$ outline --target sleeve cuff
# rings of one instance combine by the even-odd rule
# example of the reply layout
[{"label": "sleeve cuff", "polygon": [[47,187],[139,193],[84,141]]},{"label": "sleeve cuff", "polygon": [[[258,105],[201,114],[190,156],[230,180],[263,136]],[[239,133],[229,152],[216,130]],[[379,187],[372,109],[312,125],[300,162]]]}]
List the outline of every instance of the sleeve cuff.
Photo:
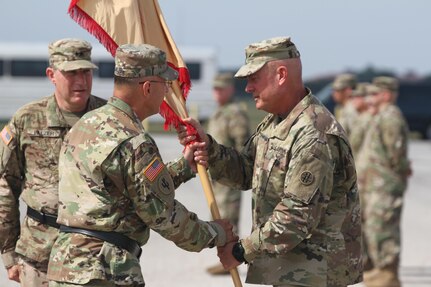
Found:
[{"label": "sleeve cuff", "polygon": [[218,145],[217,143],[212,136],[208,134],[209,142],[210,142],[208,147],[208,151],[209,161],[210,165],[215,161],[218,153]]},{"label": "sleeve cuff", "polygon": [[2,257],[3,263],[6,269],[7,269],[17,264],[18,264],[18,256],[16,252],[14,251],[9,251],[4,253],[3,252]]},{"label": "sleeve cuff", "polygon": [[210,227],[211,227],[216,234],[214,241],[210,241],[214,243],[213,245],[218,246],[224,246],[226,243],[226,239],[227,241],[225,230],[218,224],[214,222],[209,222]]},{"label": "sleeve cuff", "polygon": [[242,239],[241,238],[241,243],[244,249],[244,259],[248,262],[252,262],[254,258],[258,255],[260,249],[261,243],[260,233],[260,229],[257,229],[253,231],[251,235],[246,238]]}]

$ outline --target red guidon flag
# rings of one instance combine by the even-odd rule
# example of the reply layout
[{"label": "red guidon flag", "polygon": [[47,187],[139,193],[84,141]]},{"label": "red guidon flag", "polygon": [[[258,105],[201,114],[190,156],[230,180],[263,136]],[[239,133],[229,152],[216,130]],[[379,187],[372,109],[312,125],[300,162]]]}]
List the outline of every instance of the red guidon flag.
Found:
[{"label": "red guidon flag", "polygon": [[171,35],[163,16],[157,0],[72,0],[69,9],[69,13],[72,19],[97,38],[114,57],[118,46],[124,44],[149,44],[157,47],[166,52],[168,64],[179,72],[179,76],[178,81],[174,81],[172,88],[172,92],[167,95],[160,108],[160,113],[165,119],[165,130],[171,125],[175,127],[182,123],[182,118],[187,117],[185,101],[191,86],[191,83],[188,71],[179,51]]}]

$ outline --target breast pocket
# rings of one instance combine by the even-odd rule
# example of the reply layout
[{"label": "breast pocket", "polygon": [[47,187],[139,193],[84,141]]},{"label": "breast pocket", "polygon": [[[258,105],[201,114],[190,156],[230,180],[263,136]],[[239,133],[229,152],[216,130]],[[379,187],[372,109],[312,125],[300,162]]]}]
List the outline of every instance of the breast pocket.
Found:
[{"label": "breast pocket", "polygon": [[58,172],[57,171],[59,154],[63,140],[62,136],[62,132],[59,130],[30,130],[30,128],[27,132],[27,139],[25,143],[25,151],[28,165],[31,169],[32,164],[37,174],[37,171],[45,172],[49,170],[54,173]]},{"label": "breast pocket", "polygon": [[270,142],[269,147],[261,156],[261,160],[257,161],[258,162],[255,167],[255,177],[253,182],[257,192],[259,196],[267,195],[272,197],[281,194],[283,190],[284,181],[286,174],[288,163],[288,150],[285,149],[273,142]]}]

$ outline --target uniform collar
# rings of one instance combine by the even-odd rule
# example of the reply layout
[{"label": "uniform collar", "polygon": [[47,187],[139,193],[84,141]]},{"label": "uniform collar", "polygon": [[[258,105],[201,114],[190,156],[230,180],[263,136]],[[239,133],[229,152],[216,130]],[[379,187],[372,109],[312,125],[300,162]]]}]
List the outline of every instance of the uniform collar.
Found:
[{"label": "uniform collar", "polygon": [[133,121],[137,128],[143,132],[145,131],[140,120],[136,114],[131,107],[127,103],[120,99],[114,96],[113,96],[109,99],[107,104],[111,105],[120,110],[125,114]]},{"label": "uniform collar", "polygon": [[70,127],[64,118],[58,105],[54,93],[52,96],[48,98],[47,105],[47,112],[46,116],[47,120],[47,126],[50,127]]},{"label": "uniform collar", "polygon": [[267,134],[268,137],[275,137],[281,140],[285,140],[292,126],[297,120],[299,116],[305,109],[311,105],[319,102],[313,95],[311,91],[306,87],[307,94],[293,109],[287,116],[286,118],[280,121],[280,117],[277,115],[272,115],[269,124],[273,127],[269,131],[270,134]]},{"label": "uniform collar", "polygon": [[[66,121],[57,103],[55,96],[55,94],[52,95],[52,96],[48,98],[47,105],[47,116],[46,114],[48,128],[49,127],[63,127],[70,128],[70,126]],[[97,106],[96,99],[91,95],[88,102],[86,110],[87,111],[95,109]]]}]

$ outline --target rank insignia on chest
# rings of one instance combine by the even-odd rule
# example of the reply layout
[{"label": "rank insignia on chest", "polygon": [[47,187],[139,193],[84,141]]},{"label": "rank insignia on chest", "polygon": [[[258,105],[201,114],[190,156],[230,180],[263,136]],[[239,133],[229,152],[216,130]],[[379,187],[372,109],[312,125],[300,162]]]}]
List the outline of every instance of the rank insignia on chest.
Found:
[{"label": "rank insignia on chest", "polygon": [[164,166],[163,162],[158,158],[157,157],[145,168],[144,173],[144,175],[149,179],[147,180],[154,181],[160,173],[163,170]]},{"label": "rank insignia on chest", "polygon": [[13,134],[10,131],[8,127],[9,126],[5,126],[1,132],[0,134],[2,139],[6,146],[11,142],[13,138]]}]

